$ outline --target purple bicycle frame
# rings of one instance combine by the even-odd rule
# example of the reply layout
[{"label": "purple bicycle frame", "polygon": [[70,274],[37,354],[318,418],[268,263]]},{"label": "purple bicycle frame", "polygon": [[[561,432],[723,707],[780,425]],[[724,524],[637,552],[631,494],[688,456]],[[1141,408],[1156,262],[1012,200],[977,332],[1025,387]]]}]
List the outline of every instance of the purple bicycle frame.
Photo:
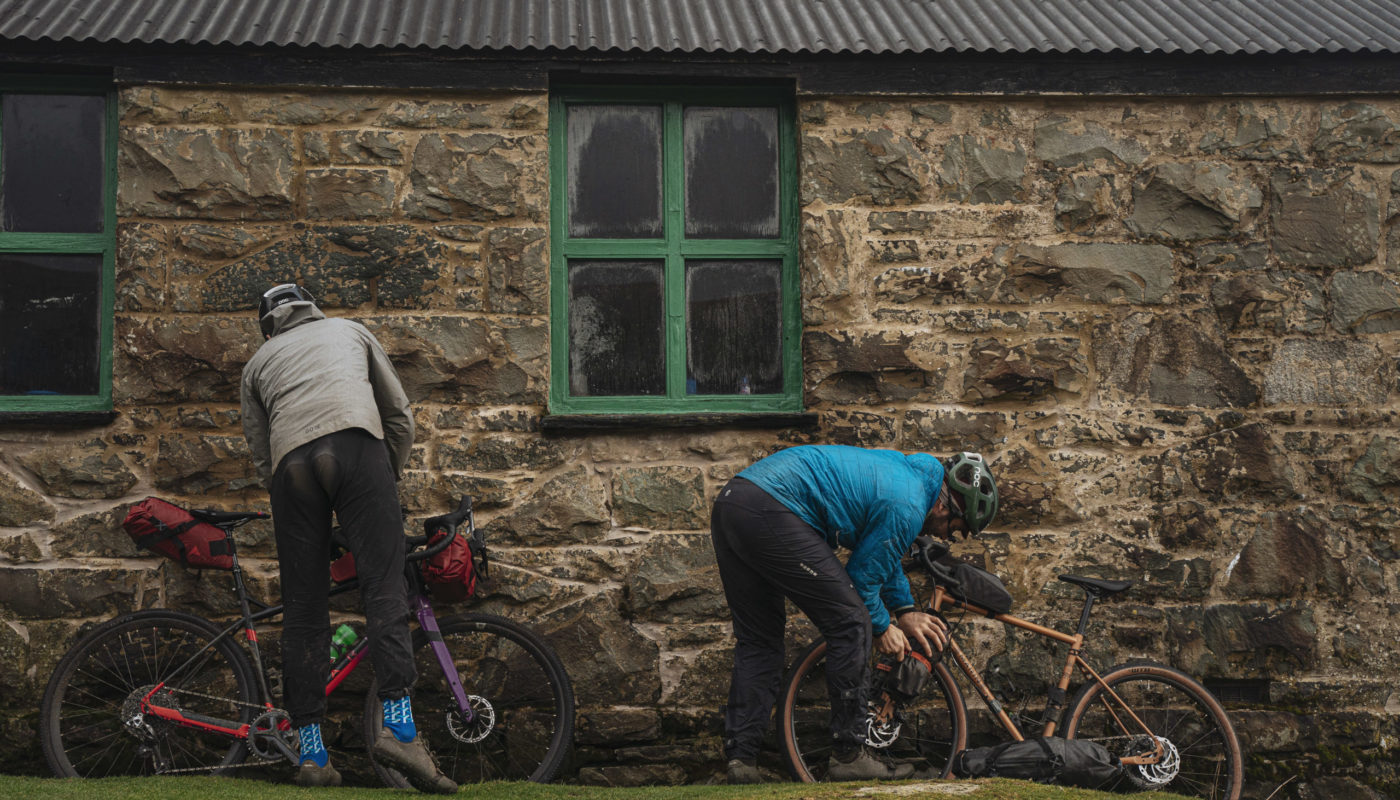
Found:
[{"label": "purple bicycle frame", "polygon": [[464,721],[469,723],[474,720],[475,714],[469,703],[464,688],[459,679],[456,667],[441,634],[433,609],[422,593],[414,596],[414,611],[421,629],[426,635]]}]

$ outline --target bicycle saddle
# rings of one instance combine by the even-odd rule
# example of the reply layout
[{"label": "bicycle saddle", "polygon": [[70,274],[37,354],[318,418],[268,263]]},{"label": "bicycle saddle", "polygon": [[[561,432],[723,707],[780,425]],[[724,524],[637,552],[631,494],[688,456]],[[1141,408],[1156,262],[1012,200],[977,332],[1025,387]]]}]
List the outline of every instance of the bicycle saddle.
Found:
[{"label": "bicycle saddle", "polygon": [[207,509],[190,509],[189,513],[197,519],[215,525],[240,522],[256,519],[271,517],[268,513],[255,511],[249,512],[226,512]]},{"label": "bicycle saddle", "polygon": [[1115,581],[1068,575],[1059,575],[1059,580],[1071,583],[1080,586],[1097,598],[1103,598],[1124,591],[1133,585],[1133,581]]}]

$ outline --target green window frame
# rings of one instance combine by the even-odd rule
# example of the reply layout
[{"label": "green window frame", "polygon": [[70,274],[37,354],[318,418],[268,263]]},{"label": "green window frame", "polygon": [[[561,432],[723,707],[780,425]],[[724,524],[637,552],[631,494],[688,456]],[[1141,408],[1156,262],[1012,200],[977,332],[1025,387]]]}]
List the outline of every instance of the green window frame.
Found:
[{"label": "green window frame", "polygon": [[[0,255],[17,254],[40,257],[67,256],[99,256],[96,334],[96,392],[92,394],[6,394],[0,386],[0,412],[46,412],[107,411],[112,408],[112,356],[116,241],[117,101],[110,80],[61,76],[30,77],[0,76],[0,111],[8,97],[19,95],[81,95],[102,98],[103,106],[100,141],[102,150],[101,181],[101,229],[96,232],[66,233],[35,231],[8,231],[0,220]],[[8,134],[0,115],[0,169]],[[25,342],[0,342],[0,359],[6,355],[6,348],[27,346]],[[0,193],[6,190],[4,176],[0,174]],[[23,198],[4,197],[7,203]],[[5,261],[0,258],[0,269],[4,268]]]},{"label": "green window frame", "polygon": [[[791,90],[768,87],[565,86],[552,91],[549,115],[551,264],[551,378],[549,404],[551,414],[665,414],[715,412],[794,412],[802,410],[798,249],[797,149],[795,105]],[[643,261],[662,264],[661,293],[664,363],[664,393],[616,396],[575,396],[570,387],[570,264],[590,261]],[[569,140],[568,109],[586,105],[650,106],[661,109],[661,236],[656,238],[582,238],[570,234]],[[747,260],[778,262],[780,391],[769,393],[697,394],[693,384],[688,386],[686,268],[692,262],[741,262]],[[687,236],[683,113],[689,107],[776,109],[777,132],[777,235],[763,238],[703,238]]]}]

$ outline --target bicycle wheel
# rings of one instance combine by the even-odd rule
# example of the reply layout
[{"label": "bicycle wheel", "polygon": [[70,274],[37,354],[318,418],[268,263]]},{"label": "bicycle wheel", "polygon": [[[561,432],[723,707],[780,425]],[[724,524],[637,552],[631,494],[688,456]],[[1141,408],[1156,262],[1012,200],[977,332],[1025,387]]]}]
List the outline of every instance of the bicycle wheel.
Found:
[{"label": "bicycle wheel", "polygon": [[1065,712],[1064,737],[1097,741],[1118,757],[1143,754],[1155,749],[1153,741],[1124,711],[1130,709],[1165,747],[1167,758],[1159,764],[1128,766],[1123,779],[1135,790],[1164,790],[1185,796],[1221,800],[1238,800],[1242,790],[1243,770],[1241,750],[1234,731],[1221,705],[1206,689],[1185,674],[1164,665],[1142,662],[1115,666],[1102,676],[1104,683],[1090,682],[1079,689]]},{"label": "bicycle wheel", "polygon": [[40,721],[41,746],[50,767],[57,777],[99,777],[184,772],[217,773],[244,760],[248,751],[245,740],[169,723],[140,713],[140,700],[158,685],[164,684],[155,698],[165,707],[239,723],[249,723],[258,711],[252,666],[230,636],[216,641],[220,631],[199,617],[164,610],[135,613],[105,623],[81,639],[59,662],[42,698]]},{"label": "bicycle wheel", "polygon": [[[493,615],[473,613],[440,620],[441,634],[475,715],[473,720],[463,720],[428,638],[420,629],[414,634],[417,677],[412,700],[416,726],[447,776],[462,785],[494,780],[549,782],[558,774],[571,748],[574,723],[574,695],[567,675],[555,652],[537,635],[512,621]],[[373,743],[383,723],[377,678],[365,699],[364,728],[367,742]],[[374,770],[388,787],[408,788],[408,781],[397,771],[374,762]]]},{"label": "bicycle wheel", "polygon": [[[946,667],[940,662],[935,664],[928,683],[916,700],[900,710],[893,724],[878,725],[870,718],[867,741],[887,758],[916,766],[915,778],[944,778],[950,776],[953,756],[966,746],[967,727],[966,710],[960,691]],[[782,748],[791,773],[797,781],[810,782],[824,780],[832,748],[832,739],[829,727],[830,705],[825,675],[826,643],[819,639],[804,651],[785,680],[779,711],[778,723]]]}]

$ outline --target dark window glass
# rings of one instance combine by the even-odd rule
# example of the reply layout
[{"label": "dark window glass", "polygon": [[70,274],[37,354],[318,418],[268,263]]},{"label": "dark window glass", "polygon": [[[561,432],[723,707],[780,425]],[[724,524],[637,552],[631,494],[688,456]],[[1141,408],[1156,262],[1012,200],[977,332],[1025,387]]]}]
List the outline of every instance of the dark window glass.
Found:
[{"label": "dark window glass", "polygon": [[103,125],[106,99],[100,96],[9,94],[0,99],[0,152],[4,152],[0,170],[0,204],[3,208],[3,229],[9,231],[69,233],[100,232],[103,224]]},{"label": "dark window glass", "polygon": [[662,112],[658,106],[581,105],[568,108],[567,141],[569,232],[570,237],[609,238],[659,238],[662,234]]},{"label": "dark window glass", "polygon": [[693,261],[686,264],[687,329],[687,392],[691,394],[772,394],[782,392],[780,261],[772,260],[736,260],[732,261]]},{"label": "dark window glass", "polygon": [[570,393],[575,396],[617,396],[662,395],[665,390],[663,307],[663,266],[661,261],[639,260],[617,261],[589,261],[570,262],[569,275]]},{"label": "dark window glass", "polygon": [[686,210],[685,223],[687,236],[702,238],[773,238],[779,236],[778,209],[778,116],[775,108],[709,107],[688,107],[683,114]]},{"label": "dark window glass", "polygon": [[98,318],[101,255],[0,254],[0,395],[93,395],[98,393],[99,368],[99,335]]}]

